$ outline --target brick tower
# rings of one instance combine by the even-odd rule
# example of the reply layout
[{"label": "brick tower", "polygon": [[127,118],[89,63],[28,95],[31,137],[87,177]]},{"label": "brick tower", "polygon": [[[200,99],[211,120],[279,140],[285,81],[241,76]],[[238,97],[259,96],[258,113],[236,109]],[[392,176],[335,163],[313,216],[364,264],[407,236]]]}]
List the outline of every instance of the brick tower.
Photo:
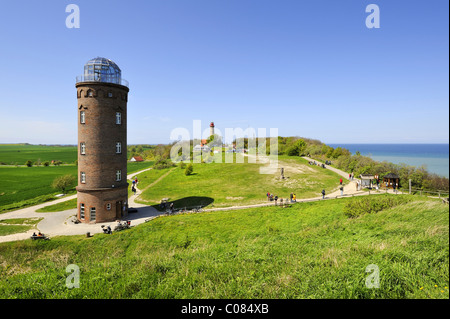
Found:
[{"label": "brick tower", "polygon": [[86,223],[99,223],[117,220],[127,215],[128,211],[127,201],[128,197],[127,168],[127,114],[128,82],[121,78],[121,70],[114,62],[108,59],[98,57],[87,62],[84,67],[84,75],[77,77],[76,83],[78,106],[78,156],[77,217],[79,221]]}]

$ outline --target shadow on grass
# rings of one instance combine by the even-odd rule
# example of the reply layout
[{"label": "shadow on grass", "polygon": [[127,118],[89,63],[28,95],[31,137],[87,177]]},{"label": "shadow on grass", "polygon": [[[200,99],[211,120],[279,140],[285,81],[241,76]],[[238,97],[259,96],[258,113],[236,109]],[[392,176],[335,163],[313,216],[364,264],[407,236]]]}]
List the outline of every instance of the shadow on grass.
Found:
[{"label": "shadow on grass", "polygon": [[[189,209],[196,208],[200,206],[205,207],[213,203],[215,199],[208,197],[203,197],[192,196],[174,200],[170,200],[169,198],[167,206],[171,203],[175,204],[174,205],[174,209]],[[160,211],[164,211],[165,209],[159,204],[155,204],[157,205],[153,205],[153,207]]]}]

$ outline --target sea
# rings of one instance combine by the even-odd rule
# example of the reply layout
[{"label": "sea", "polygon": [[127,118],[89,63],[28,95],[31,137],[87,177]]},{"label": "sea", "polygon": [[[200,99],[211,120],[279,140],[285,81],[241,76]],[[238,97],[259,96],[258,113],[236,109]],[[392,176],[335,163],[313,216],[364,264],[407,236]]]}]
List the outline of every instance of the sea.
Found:
[{"label": "sea", "polygon": [[449,178],[449,144],[327,144],[334,148],[339,147],[347,149],[354,155],[358,150],[361,155],[367,156],[377,161],[385,161],[397,164],[403,163],[417,167],[423,165],[427,168],[428,171]]}]

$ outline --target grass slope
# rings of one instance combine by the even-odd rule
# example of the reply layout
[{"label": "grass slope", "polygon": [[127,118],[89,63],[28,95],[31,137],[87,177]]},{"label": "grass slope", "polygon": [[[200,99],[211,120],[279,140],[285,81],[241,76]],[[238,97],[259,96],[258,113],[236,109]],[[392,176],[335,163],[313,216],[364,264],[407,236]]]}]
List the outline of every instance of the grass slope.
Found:
[{"label": "grass slope", "polygon": [[[175,208],[181,208],[185,206],[206,205],[217,207],[237,206],[247,204],[254,204],[266,201],[267,192],[275,194],[282,198],[288,198],[291,192],[295,192],[298,198],[308,198],[320,196],[320,192],[324,188],[329,192],[336,189],[339,184],[339,176],[330,170],[308,165],[306,160],[300,158],[280,157],[279,168],[284,167],[286,179],[280,180],[279,171],[275,174],[260,174],[260,164],[244,163],[224,163],[194,164],[194,175],[186,176],[183,169],[177,168],[153,187],[144,190],[139,200],[145,203],[158,204],[162,198],[170,198],[170,201],[174,201]],[[145,184],[140,184],[138,188],[143,189],[149,184],[146,180],[153,181],[164,172],[145,172],[140,180]]]},{"label": "grass slope", "polygon": [[[25,241],[0,244],[0,295],[5,298],[448,298],[449,282],[449,207],[437,201],[415,198],[410,202],[372,214],[366,214],[356,218],[347,218],[342,209],[352,198],[298,204],[288,208],[267,207],[226,212],[214,212],[163,217],[112,235],[99,234],[89,239],[83,236],[57,237],[47,241]],[[70,263],[80,266],[80,288],[67,289],[65,285],[67,274],[65,270]],[[380,289],[366,289],[365,282],[368,275],[365,270],[369,264],[376,264],[380,271]]]}]

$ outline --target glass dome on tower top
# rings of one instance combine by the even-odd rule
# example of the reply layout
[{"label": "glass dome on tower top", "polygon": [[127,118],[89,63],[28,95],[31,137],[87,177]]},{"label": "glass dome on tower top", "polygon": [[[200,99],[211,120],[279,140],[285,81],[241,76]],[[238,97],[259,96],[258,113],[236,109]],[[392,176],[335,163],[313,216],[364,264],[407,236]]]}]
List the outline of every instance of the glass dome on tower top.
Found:
[{"label": "glass dome on tower top", "polygon": [[101,57],[97,57],[88,61],[84,67],[84,74],[77,77],[77,82],[86,82],[90,81],[101,82],[113,83],[128,86],[128,82],[121,78],[121,71],[117,64],[112,61],[112,60]]}]

